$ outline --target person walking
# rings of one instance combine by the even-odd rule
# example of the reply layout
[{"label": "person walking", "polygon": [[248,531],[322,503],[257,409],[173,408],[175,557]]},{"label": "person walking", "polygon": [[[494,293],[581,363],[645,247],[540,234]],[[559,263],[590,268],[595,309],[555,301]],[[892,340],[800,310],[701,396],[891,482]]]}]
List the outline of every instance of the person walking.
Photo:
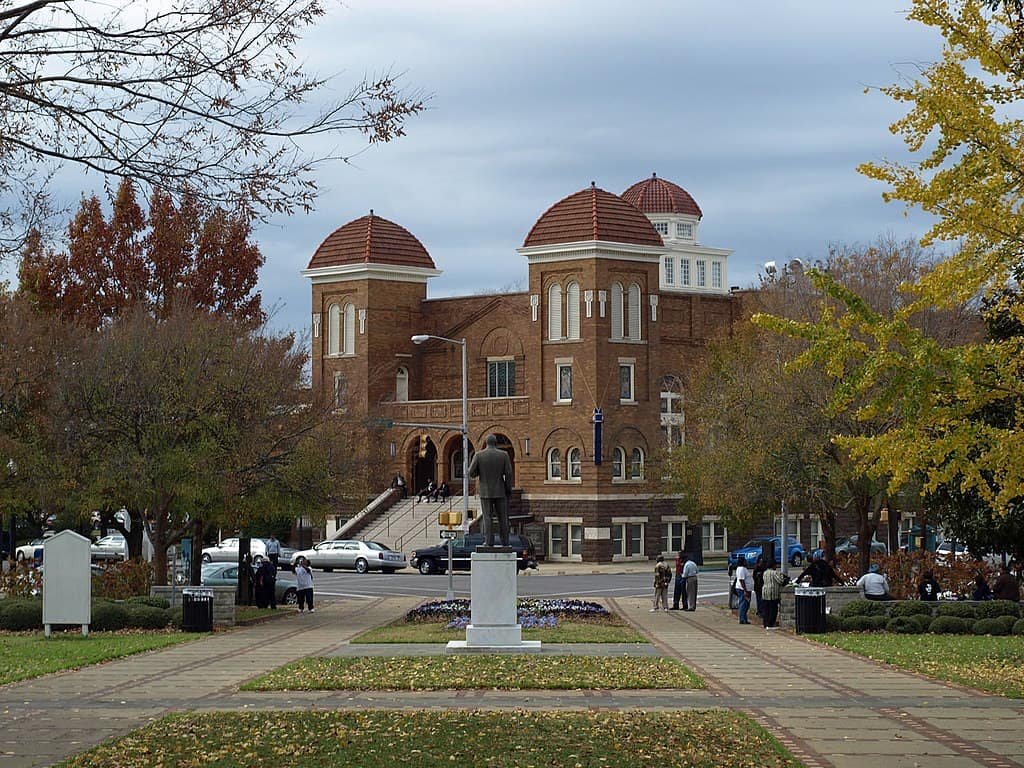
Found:
[{"label": "person walking", "polygon": [[650,612],[659,611],[659,604],[662,610],[668,610],[667,595],[668,587],[672,580],[672,572],[669,566],[665,563],[663,555],[658,555],[655,568],[654,581],[654,604]]},{"label": "person walking", "polygon": [[749,571],[741,560],[741,564],[736,568],[735,575],[735,590],[738,600],[739,624],[749,624],[748,613],[752,588],[752,577]]},{"label": "person walking", "polygon": [[764,573],[763,577],[762,600],[762,615],[763,625],[766,630],[778,628],[778,620],[781,597],[781,589],[790,580],[778,569],[778,565],[773,559]]},{"label": "person walking", "polygon": [[767,569],[768,564],[762,555],[758,557],[752,572],[753,579],[754,593],[756,605],[756,615],[763,616],[762,609],[762,604],[763,600],[762,593],[764,575]]},{"label": "person walking", "polygon": [[298,609],[300,613],[304,611],[304,605],[307,606],[310,613],[315,612],[313,601],[313,579],[308,559],[300,555],[295,567],[295,574],[297,585],[297,591]]},{"label": "person walking", "polygon": [[681,549],[675,560],[675,576],[673,592],[673,601],[672,610],[679,610],[681,598],[684,601],[683,610],[686,610],[685,599],[685,579],[683,575],[683,571],[687,556]]},{"label": "person walking", "polygon": [[685,581],[686,597],[684,610],[691,611],[695,611],[697,602],[698,578],[698,566],[691,556],[687,556],[683,569],[683,574]]},{"label": "person walking", "polygon": [[275,573],[279,563],[280,552],[281,550],[280,543],[274,534],[271,534],[266,544],[266,553],[269,560],[274,565]]}]

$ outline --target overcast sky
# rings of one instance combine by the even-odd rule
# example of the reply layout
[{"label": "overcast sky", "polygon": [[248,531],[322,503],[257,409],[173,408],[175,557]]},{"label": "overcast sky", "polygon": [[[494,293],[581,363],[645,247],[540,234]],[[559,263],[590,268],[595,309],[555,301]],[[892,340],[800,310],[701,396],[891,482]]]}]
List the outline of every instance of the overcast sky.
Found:
[{"label": "overcast sky", "polygon": [[[259,284],[278,330],[307,330],[311,287],[299,274],[320,242],[336,228],[372,209],[418,236],[444,275],[429,281],[428,296],[439,297],[525,286],[526,260],[515,252],[538,217],[553,203],[591,183],[616,194],[653,172],[686,188],[704,211],[698,239],[705,245],[735,250],[728,264],[729,285],[753,285],[764,261],[820,257],[831,242],[866,243],[882,234],[921,235],[927,220],[881,200],[883,186],[855,173],[858,162],[906,157],[901,143],[887,128],[903,109],[867,86],[883,86],[939,55],[940,41],[931,31],[904,19],[908,0],[811,1],[613,0],[345,0],[302,40],[298,49],[312,71],[336,74],[336,98],[365,73],[403,71],[407,86],[431,94],[428,111],[407,123],[407,137],[363,151],[350,165],[325,165],[318,180],[323,190],[315,213],[274,220],[256,232],[267,261]],[[350,153],[360,145],[355,136],[335,148]]]}]

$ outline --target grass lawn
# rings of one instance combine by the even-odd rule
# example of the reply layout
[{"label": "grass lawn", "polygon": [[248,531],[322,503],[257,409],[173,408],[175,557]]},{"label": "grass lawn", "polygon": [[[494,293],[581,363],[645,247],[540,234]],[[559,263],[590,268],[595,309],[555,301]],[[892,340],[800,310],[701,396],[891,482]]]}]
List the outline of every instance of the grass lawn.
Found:
[{"label": "grass lawn", "polygon": [[[574,621],[570,619],[561,621],[556,627],[536,629],[524,629],[521,636],[525,640],[538,640],[549,643],[648,643],[647,639],[617,617],[607,619]],[[404,619],[398,619],[390,624],[370,630],[354,638],[351,643],[446,643],[450,640],[465,639],[465,629],[445,629],[446,621],[409,623]]]},{"label": "grass lawn", "polygon": [[196,634],[176,632],[154,632],[92,633],[87,638],[76,632],[56,633],[48,639],[41,633],[22,633],[0,634],[0,685],[60,671],[97,663],[175,644],[194,639]]},{"label": "grass lawn", "polygon": [[619,768],[649,768],[653,766],[690,766],[697,768],[797,768],[801,765],[766,731],[742,714],[722,711],[665,713],[480,711],[441,711],[407,712],[371,710],[359,712],[284,712],[190,713],[169,716],[127,736],[78,755],[61,765],[83,768],[116,765],[120,768],[147,768],[158,765],[275,768],[286,765],[362,768],[397,765],[432,766],[487,766],[491,768],[530,768],[534,766],[615,766]]},{"label": "grass lawn", "polygon": [[315,657],[303,659],[276,669],[243,685],[244,690],[354,690],[547,689],[551,690],[666,688],[692,689],[706,687],[702,679],[675,660],[656,657],[600,657],[532,655],[526,654],[494,655],[477,655],[406,657]]},{"label": "grass lawn", "polygon": [[831,633],[812,637],[816,641],[937,678],[1013,698],[1024,698],[1024,637],[1016,636],[930,635],[906,635],[882,633]]}]

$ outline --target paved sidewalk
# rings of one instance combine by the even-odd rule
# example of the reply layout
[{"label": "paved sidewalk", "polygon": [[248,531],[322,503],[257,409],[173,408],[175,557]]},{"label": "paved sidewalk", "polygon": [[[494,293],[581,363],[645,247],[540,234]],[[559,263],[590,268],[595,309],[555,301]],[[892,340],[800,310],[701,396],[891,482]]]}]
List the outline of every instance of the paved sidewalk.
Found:
[{"label": "paved sidewalk", "polygon": [[[237,691],[239,683],[288,661],[310,655],[412,653],[401,648],[354,646],[347,641],[362,630],[395,619],[418,602],[419,598],[390,598],[381,600],[322,603],[315,615],[291,616],[152,653],[3,687],[0,711],[0,764],[5,768],[46,765],[138,727],[170,711],[315,708],[562,709],[621,710],[631,709],[728,708],[748,712],[785,743],[807,766],[894,768],[1024,767],[1024,702],[976,693],[895,670],[779,632],[766,632],[756,625],[740,626],[725,610],[703,607],[695,612],[650,612],[647,598],[612,601],[618,611],[655,640],[656,649],[691,666],[709,682],[708,691],[502,691],[254,693]],[[573,649],[582,653],[622,653],[623,647],[589,645]],[[443,652],[443,646],[419,646],[417,653]]]}]

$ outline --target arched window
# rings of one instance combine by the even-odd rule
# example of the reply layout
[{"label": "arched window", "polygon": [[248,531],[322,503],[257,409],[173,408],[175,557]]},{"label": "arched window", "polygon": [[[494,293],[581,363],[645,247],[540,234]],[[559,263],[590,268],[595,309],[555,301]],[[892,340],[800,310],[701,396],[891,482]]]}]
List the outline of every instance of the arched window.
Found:
[{"label": "arched window", "polygon": [[561,454],[559,448],[552,448],[548,450],[547,465],[547,476],[549,480],[559,480],[562,478],[561,467]]},{"label": "arched window", "polygon": [[336,304],[331,304],[328,309],[327,350],[327,355],[336,355],[340,354],[341,325],[341,308]]},{"label": "arched window", "polygon": [[355,306],[351,302],[344,305],[343,342],[342,354],[346,355],[350,355],[354,354],[355,333]]},{"label": "arched window", "polygon": [[613,449],[612,466],[612,471],[613,479],[625,479],[626,476],[625,471],[626,460],[625,462],[625,452],[623,448],[618,446]]},{"label": "arched window", "polygon": [[581,476],[582,454],[581,449],[577,447],[569,448],[567,455],[568,475],[568,479],[573,480],[580,480]]},{"label": "arched window", "polygon": [[566,337],[570,339],[580,339],[580,287],[578,282],[569,282],[566,287]]},{"label": "arched window", "polygon": [[626,336],[632,340],[639,340],[641,337],[641,309],[640,305],[641,293],[639,284],[633,283],[629,285],[628,298],[628,326]]},{"label": "arched window", "polygon": [[407,402],[409,398],[409,374],[408,369],[403,366],[398,368],[396,375],[396,402]]},{"label": "arched window", "polygon": [[638,447],[632,450],[629,472],[630,479],[637,480],[642,480],[644,476],[644,454],[642,449]]},{"label": "arched window", "polygon": [[611,339],[622,339],[624,335],[623,322],[623,288],[621,283],[613,282],[611,288]]},{"label": "arched window", "polygon": [[548,293],[548,340],[558,340],[562,338],[562,290],[560,284],[556,283],[549,286]]}]

